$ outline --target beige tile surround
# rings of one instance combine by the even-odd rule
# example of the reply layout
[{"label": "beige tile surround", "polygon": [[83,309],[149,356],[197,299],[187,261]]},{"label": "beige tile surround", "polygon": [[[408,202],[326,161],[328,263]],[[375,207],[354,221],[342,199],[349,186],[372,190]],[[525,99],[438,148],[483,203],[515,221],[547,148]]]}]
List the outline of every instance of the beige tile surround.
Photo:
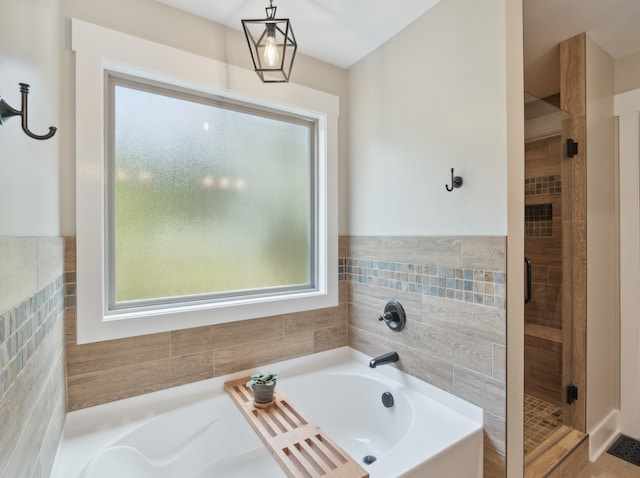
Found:
[{"label": "beige tile surround", "polygon": [[[484,408],[485,434],[484,477],[505,477],[505,428],[506,406],[505,362],[506,314],[504,307],[494,307],[383,287],[351,280],[349,284],[348,295],[349,346],[373,356],[394,350],[400,354],[398,368]],[[506,267],[506,238],[502,237],[348,237],[348,258],[367,260],[388,260],[420,266],[431,265],[465,269],[504,272]],[[407,325],[402,332],[394,332],[376,319],[390,299],[398,300],[404,307],[407,317]]]},{"label": "beige tile surround", "polygon": [[63,296],[60,289],[62,272],[63,240],[59,237],[17,238],[2,237],[0,241],[0,321],[3,329],[0,333],[0,424],[0,478],[44,478],[49,476],[63,425],[65,413],[65,396],[63,341]]},{"label": "beige tile surround", "polygon": [[[407,372],[485,408],[485,477],[504,477],[505,429],[505,345],[506,319],[504,305],[490,306],[359,283],[341,272],[339,307],[279,316],[83,345],[75,344],[75,284],[67,283],[68,305],[65,316],[68,411],[259,366],[263,363],[292,358],[349,344],[364,353],[375,355],[394,349],[399,352],[401,359],[397,366]],[[340,237],[340,258],[372,259],[482,271],[505,272],[506,239],[502,237]],[[398,299],[407,311],[408,325],[402,333],[394,333],[376,319],[390,298]],[[68,239],[65,253],[67,278],[75,280],[75,246],[73,238]],[[258,345],[264,342],[279,345],[264,353]]]}]

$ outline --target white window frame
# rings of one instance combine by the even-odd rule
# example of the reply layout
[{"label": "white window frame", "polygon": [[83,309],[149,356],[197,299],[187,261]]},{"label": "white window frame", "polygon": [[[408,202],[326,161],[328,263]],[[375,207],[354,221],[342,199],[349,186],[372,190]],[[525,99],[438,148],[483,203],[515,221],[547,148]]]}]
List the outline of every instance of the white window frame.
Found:
[{"label": "white window frame", "polygon": [[[77,310],[77,340],[80,344],[303,311],[336,306],[338,302],[338,220],[337,195],[339,97],[291,83],[280,85],[260,83],[254,72],[82,21],[72,19],[72,48],[75,53],[76,81],[76,198]],[[133,76],[276,109],[318,119],[318,195],[317,199],[318,257],[318,282],[316,290],[267,297],[233,298],[220,302],[189,304],[168,308],[133,312],[109,311],[106,289],[106,260],[105,202],[106,198],[105,115],[106,71]]]}]

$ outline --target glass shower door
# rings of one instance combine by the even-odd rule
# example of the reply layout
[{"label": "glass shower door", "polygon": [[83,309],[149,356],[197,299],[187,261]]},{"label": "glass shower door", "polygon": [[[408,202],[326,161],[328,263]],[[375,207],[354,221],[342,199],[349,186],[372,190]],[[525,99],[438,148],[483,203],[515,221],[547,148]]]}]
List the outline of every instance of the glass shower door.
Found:
[{"label": "glass shower door", "polygon": [[565,430],[572,425],[571,405],[567,404],[567,388],[572,378],[572,255],[572,177],[571,159],[567,154],[567,139],[571,133],[571,117],[552,104],[526,95],[527,101],[525,107],[525,255],[528,262],[527,287],[530,297],[525,306],[525,358],[524,449],[525,455],[536,454]]}]

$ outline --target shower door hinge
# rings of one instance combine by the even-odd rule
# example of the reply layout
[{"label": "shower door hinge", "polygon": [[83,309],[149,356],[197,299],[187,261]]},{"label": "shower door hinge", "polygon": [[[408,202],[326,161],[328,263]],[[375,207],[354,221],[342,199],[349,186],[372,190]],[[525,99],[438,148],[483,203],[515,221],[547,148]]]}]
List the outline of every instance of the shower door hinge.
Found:
[{"label": "shower door hinge", "polygon": [[568,138],[566,141],[567,151],[567,155],[570,159],[571,158],[578,154],[578,143],[573,140],[574,139]]},{"label": "shower door hinge", "polygon": [[571,384],[567,386],[567,404],[571,404],[578,399],[578,389],[575,385]]}]

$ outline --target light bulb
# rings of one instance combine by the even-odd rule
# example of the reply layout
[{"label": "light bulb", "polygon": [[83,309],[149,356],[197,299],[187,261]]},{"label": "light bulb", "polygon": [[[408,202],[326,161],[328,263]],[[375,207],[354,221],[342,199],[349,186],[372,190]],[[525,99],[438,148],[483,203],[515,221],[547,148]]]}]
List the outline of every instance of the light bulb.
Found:
[{"label": "light bulb", "polygon": [[267,33],[263,57],[265,62],[269,67],[273,67],[278,65],[279,61],[279,56],[278,49],[275,36],[275,25],[267,25]]}]

